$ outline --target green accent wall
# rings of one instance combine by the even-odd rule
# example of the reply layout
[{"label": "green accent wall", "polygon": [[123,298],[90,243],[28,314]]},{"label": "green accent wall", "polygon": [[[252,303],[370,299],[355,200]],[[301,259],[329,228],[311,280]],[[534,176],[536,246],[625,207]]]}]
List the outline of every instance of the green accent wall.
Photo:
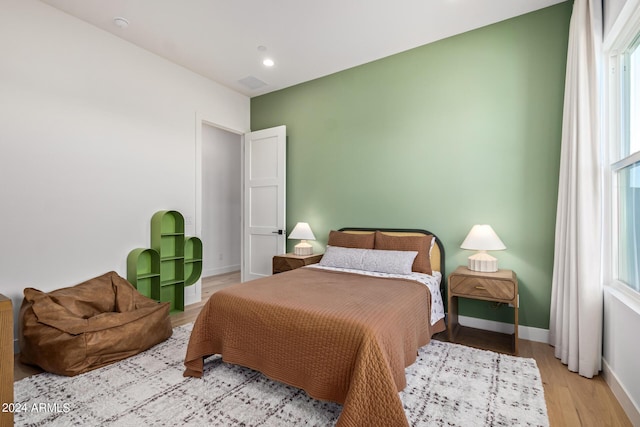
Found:
[{"label": "green accent wall", "polygon": [[[256,130],[284,124],[287,128],[287,230],[291,230],[297,221],[308,221],[316,236],[315,251],[322,252],[330,230],[347,226],[421,228],[437,233],[445,245],[447,274],[465,263],[471,252],[458,248],[473,224],[490,223],[508,249],[494,254],[499,260],[499,267],[512,269],[518,274],[520,290],[520,325],[548,329],[549,319],[565,67],[572,2],[565,2],[305,83],[251,99],[251,129]],[[511,322],[511,309],[493,307],[487,302],[462,300],[460,314],[491,320]]]}]

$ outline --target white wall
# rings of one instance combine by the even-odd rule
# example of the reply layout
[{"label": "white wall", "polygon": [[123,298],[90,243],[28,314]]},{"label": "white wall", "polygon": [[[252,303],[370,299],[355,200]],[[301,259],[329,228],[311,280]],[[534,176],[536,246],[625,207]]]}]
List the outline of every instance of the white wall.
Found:
[{"label": "white wall", "polygon": [[[45,291],[72,285],[111,270],[126,277],[126,256],[133,248],[150,246],[150,219],[155,211],[174,208],[187,216],[195,216],[196,111],[231,129],[249,131],[250,105],[248,98],[35,0],[1,0],[0,8],[0,219],[3,229],[0,239],[0,292],[12,298],[16,313],[25,287],[34,287]],[[186,233],[193,236],[196,228],[187,226]]]},{"label": "white wall", "polygon": [[634,425],[640,425],[640,364],[638,360],[638,352],[640,348],[637,337],[640,326],[640,306],[624,293],[611,287],[606,287],[604,295],[604,314],[605,312],[603,343],[604,374],[607,382],[625,410]]},{"label": "white wall", "polygon": [[604,35],[608,34],[619,15],[627,0],[603,0],[603,19]]},{"label": "white wall", "polygon": [[240,270],[241,258],[241,251],[242,213],[241,209],[242,193],[241,156],[242,140],[240,135],[225,131],[209,125],[203,124],[202,133],[202,215],[203,265],[203,277],[215,275]]}]

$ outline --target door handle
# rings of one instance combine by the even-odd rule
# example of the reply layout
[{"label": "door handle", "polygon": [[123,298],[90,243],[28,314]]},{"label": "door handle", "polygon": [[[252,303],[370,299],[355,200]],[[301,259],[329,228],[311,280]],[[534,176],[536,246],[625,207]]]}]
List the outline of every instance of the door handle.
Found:
[{"label": "door handle", "polygon": [[283,234],[283,230],[281,229],[280,229],[276,231],[272,231],[272,234],[276,234],[281,235]]}]

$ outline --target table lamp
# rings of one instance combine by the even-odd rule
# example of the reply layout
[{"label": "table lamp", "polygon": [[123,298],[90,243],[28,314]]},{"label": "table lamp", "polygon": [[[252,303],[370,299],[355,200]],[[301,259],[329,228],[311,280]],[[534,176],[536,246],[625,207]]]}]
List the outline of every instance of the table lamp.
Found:
[{"label": "table lamp", "polygon": [[490,225],[474,225],[464,240],[460,247],[463,249],[480,251],[475,254],[468,257],[468,269],[481,272],[494,272],[498,271],[497,263],[497,259],[487,253],[487,251],[496,250],[503,250],[507,248]]},{"label": "table lamp", "polygon": [[288,237],[290,239],[299,239],[302,241],[294,247],[294,254],[302,256],[307,255],[313,255],[313,250],[312,245],[307,242],[307,240],[315,240],[315,237],[308,223],[304,222],[298,222]]}]

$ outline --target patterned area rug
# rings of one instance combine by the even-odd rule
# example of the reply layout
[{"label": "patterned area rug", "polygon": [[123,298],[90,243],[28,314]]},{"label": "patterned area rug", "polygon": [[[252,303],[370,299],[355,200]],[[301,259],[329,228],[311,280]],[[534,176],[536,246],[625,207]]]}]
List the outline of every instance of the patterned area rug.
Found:
[{"label": "patterned area rug", "polygon": [[[184,355],[192,324],[176,328],[171,338],[146,352],[115,364],[71,378],[45,373],[15,382],[15,426],[155,426],[165,425],[184,426],[334,426],[341,410],[341,405],[318,401],[307,396],[304,391],[272,381],[255,371],[225,363],[216,355],[207,359],[203,379],[186,378],[182,376]],[[408,385],[400,394],[411,426],[549,426],[540,373],[534,360],[509,356],[438,341],[433,341],[420,350],[417,362],[406,370]]]}]

